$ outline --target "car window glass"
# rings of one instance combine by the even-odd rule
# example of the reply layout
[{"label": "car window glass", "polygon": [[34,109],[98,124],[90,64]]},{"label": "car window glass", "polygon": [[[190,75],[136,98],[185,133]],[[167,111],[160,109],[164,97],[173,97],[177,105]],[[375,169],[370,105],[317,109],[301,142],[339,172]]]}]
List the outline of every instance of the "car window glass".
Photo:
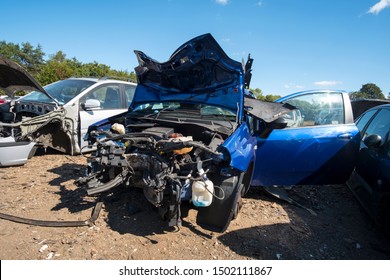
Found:
[{"label": "car window glass", "polygon": [[[49,93],[55,100],[61,104],[65,104],[82,92],[84,90],[96,82],[87,80],[67,79],[69,80],[64,80],[60,81],[44,86],[45,91]],[[53,102],[49,97],[44,94],[40,92],[35,91],[25,96],[20,100],[25,101],[48,102]]]},{"label": "car window glass", "polygon": [[384,152],[388,155],[386,156],[390,157],[390,136],[387,141],[387,142],[384,147]]},{"label": "car window glass", "polygon": [[125,92],[127,108],[129,107],[133,99],[135,90],[135,86],[129,85],[125,85]]},{"label": "car window glass", "polygon": [[372,117],[377,111],[378,110],[371,110],[362,115],[356,122],[356,126],[357,126],[362,136],[363,130],[366,125]]},{"label": "car window glass", "polygon": [[317,125],[333,125],[342,124],[345,122],[344,117],[344,105],[342,95],[341,93],[333,92],[321,92],[317,93],[312,93],[291,98],[285,101],[286,102],[298,108],[298,109],[287,114],[284,117],[288,127],[314,126]]},{"label": "car window glass", "polygon": [[363,139],[369,135],[376,134],[382,137],[382,144],[388,138],[390,125],[390,110],[383,109],[379,111],[379,112],[374,118],[369,125],[364,133],[364,134],[362,138]]},{"label": "car window glass", "polygon": [[91,99],[95,99],[99,101],[101,105],[99,108],[103,110],[118,109],[122,108],[121,105],[119,86],[115,85],[109,85],[107,86],[103,86],[88,93],[82,98],[81,97],[80,104],[85,103],[86,100]]},{"label": "car window glass", "polygon": [[229,110],[215,106],[204,104],[196,104],[177,102],[158,102],[154,103],[148,103],[136,106],[132,111],[138,114],[142,113],[147,114],[151,114],[151,111],[154,115],[158,113],[157,117],[161,114],[169,113],[178,115],[204,119],[217,119],[230,120],[236,117],[235,113]]}]

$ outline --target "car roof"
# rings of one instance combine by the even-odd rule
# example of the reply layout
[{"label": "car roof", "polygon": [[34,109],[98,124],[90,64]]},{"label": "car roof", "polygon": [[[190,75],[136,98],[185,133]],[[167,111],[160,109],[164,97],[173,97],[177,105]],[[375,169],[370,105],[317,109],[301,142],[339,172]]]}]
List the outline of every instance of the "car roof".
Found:
[{"label": "car roof", "polygon": [[129,81],[126,81],[118,79],[106,77],[99,78],[91,77],[71,77],[67,79],[70,80],[78,80],[91,81],[99,83],[104,83],[113,82],[118,83],[131,84],[135,85],[137,84]]},{"label": "car roof", "polygon": [[384,105],[379,105],[369,109],[369,110],[380,109],[390,109],[390,104],[382,104]]},{"label": "car roof", "polygon": [[361,116],[365,114],[370,111],[382,109],[390,110],[390,104],[382,104],[384,105],[380,105],[373,107],[372,107],[363,112],[357,117],[355,118],[355,122],[356,121],[361,118]]}]

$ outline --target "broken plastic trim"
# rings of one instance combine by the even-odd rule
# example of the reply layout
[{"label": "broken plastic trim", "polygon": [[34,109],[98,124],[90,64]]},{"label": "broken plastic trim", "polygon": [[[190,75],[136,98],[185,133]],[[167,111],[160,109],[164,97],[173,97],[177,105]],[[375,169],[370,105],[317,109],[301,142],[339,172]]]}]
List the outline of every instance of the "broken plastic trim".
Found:
[{"label": "broken plastic trim", "polygon": [[0,218],[3,219],[19,223],[45,227],[74,227],[89,226],[89,227],[93,226],[99,215],[102,208],[103,202],[99,200],[96,204],[92,212],[91,216],[88,220],[80,221],[53,221],[37,220],[21,217],[11,215],[3,213],[0,213]]}]

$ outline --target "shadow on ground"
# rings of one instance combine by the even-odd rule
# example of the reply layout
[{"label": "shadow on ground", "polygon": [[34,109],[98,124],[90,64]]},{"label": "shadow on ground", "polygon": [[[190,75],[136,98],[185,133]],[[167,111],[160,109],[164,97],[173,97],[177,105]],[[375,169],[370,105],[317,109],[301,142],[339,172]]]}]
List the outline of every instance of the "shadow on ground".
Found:
[{"label": "shadow on ground", "polygon": [[86,166],[81,164],[73,163],[66,163],[58,167],[47,170],[50,172],[59,175],[59,176],[49,182],[50,185],[59,188],[55,193],[59,195],[61,200],[59,204],[52,208],[52,210],[58,210],[66,208],[72,213],[76,213],[94,207],[96,199],[91,197],[87,197],[85,189],[78,188],[74,185],[75,186],[71,188],[67,188],[64,183],[69,181],[73,181],[84,175],[85,173]]},{"label": "shadow on ground", "polygon": [[[265,194],[261,189],[253,189],[248,192],[247,197],[256,201],[261,200],[281,205],[286,212],[289,221],[284,223],[275,223],[268,225],[243,228],[219,235],[218,240],[233,251],[242,256],[257,259],[342,259],[347,260],[370,259],[390,259],[390,241],[380,232],[361,208],[345,184],[336,186],[317,186],[297,187],[287,192],[289,196],[307,208],[314,210],[316,215],[312,214],[306,209],[287,203]],[[162,220],[156,208],[147,201],[140,189],[118,187],[112,194],[104,196],[104,203],[106,212],[105,221],[111,229],[121,234],[130,234],[147,238],[153,243],[152,236],[156,234],[164,234],[175,231],[176,227],[169,227],[166,221]],[[84,190],[77,188],[69,189],[64,186],[65,182],[79,178],[85,170],[85,166],[70,162],[48,171],[60,175],[49,183],[59,188],[58,193],[61,197],[61,201],[53,210],[67,208],[73,213],[91,208],[95,205],[95,198],[85,197]],[[197,235],[201,235],[205,238],[213,238],[205,231],[200,230],[185,219],[191,206],[184,203],[182,207],[183,227],[187,228]],[[265,213],[258,213],[259,217]]]},{"label": "shadow on ground", "polygon": [[[156,234],[163,234],[169,232],[174,232],[178,230],[178,228],[169,226],[167,221],[162,220],[158,212],[157,208],[150,204],[145,198],[141,189],[132,189],[124,189],[104,198],[106,209],[108,213],[107,219],[106,221],[112,229],[122,234],[130,233],[130,234],[143,237]],[[181,210],[182,226],[188,228],[196,234],[209,238],[210,236],[196,229],[194,225],[186,221],[191,205],[187,203],[183,203],[181,206]]]},{"label": "shadow on ground", "polygon": [[[304,209],[269,197],[259,190],[253,190],[248,194],[253,198],[274,201],[281,204],[288,215],[290,222],[245,228],[226,233],[219,237],[220,242],[240,255],[258,259],[326,259],[363,260],[376,259],[390,259],[390,242],[375,226],[365,213],[356,208],[360,207],[346,186],[324,186],[326,190],[319,187],[302,187],[297,191],[291,191],[290,195],[308,207],[316,209],[316,216]],[[361,225],[359,231],[354,230],[357,224]],[[336,212],[343,208],[346,212]]]}]

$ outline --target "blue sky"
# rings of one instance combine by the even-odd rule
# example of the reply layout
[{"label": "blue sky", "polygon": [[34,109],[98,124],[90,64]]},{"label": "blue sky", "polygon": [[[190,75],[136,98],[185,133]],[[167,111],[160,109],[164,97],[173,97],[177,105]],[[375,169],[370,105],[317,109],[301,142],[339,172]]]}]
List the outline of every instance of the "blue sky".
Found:
[{"label": "blue sky", "polygon": [[133,50],[140,50],[159,61],[166,61],[176,48],[189,39],[205,33],[211,33],[230,57],[239,61],[251,54],[254,59],[251,88],[260,88],[267,94],[284,95],[298,91],[321,88],[342,89],[349,92],[359,90],[364,83],[376,83],[387,97],[390,91],[390,0],[141,0],[136,1],[114,0],[107,1],[95,0],[66,0],[48,1],[0,0],[0,40],[15,43],[29,42],[36,47],[39,43],[46,55],[51,55],[61,50],[70,58],[74,57],[85,63],[95,61],[109,65],[112,69],[133,71],[137,63]]}]

